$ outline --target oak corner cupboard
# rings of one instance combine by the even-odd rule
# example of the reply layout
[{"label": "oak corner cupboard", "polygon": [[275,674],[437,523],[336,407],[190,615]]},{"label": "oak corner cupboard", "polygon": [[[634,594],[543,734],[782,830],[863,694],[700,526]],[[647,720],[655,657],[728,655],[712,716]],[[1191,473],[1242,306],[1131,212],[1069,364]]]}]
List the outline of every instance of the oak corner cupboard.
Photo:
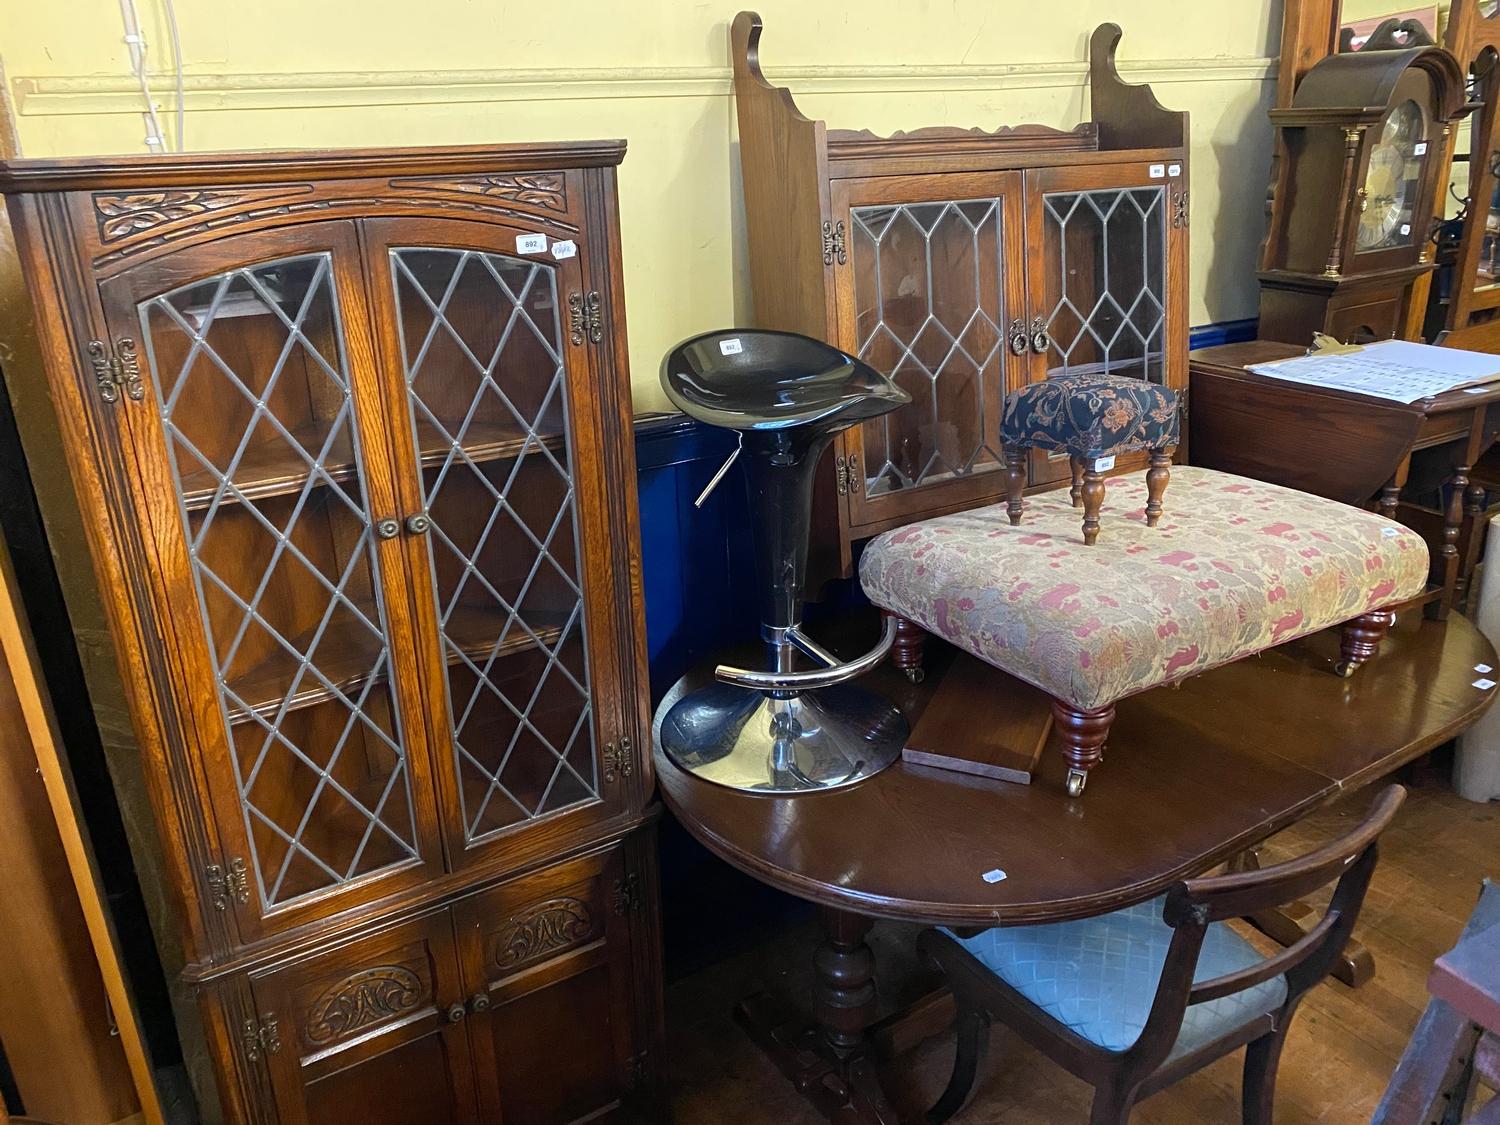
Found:
[{"label": "oak corner cupboard", "polygon": [[[795,331],[830,341],[882,371],[911,394],[913,402],[837,436],[816,482],[810,569],[822,579],[851,573],[854,544],[906,522],[1002,501],[1007,489],[998,427],[1006,393],[1062,373],[1099,372],[1151,380],[1185,393],[1187,377],[1188,116],[1160,106],[1149,87],[1122,83],[1114,62],[1122,31],[1111,23],[1095,29],[1089,47],[1091,119],[1067,131],[1034,124],[988,130],[938,126],[880,137],[867,130],[833,129],[798,112],[790,91],[768,83],[760,68],[761,21],[754,12],[740,12],[730,31],[756,326]],[[1030,458],[1030,487],[1045,487],[1070,476],[1068,460],[1038,451]],[[1116,473],[1144,467],[1144,456],[1119,457]]]},{"label": "oak corner cupboard", "polygon": [[634,493],[615,181],[622,141],[416,150],[250,153],[13,162],[0,171],[38,319],[47,386],[12,385],[32,459],[66,464],[71,481],[38,483],[51,524],[81,517],[87,558],[58,561],[93,577],[68,589],[74,619],[106,623],[113,659],[90,661],[95,701],[122,700],[132,738],[110,758],[142,872],[158,874],[158,940],[181,993],[186,1044],[206,1044],[209,1066],[195,1084],[204,1116],[235,1122],[325,1123],[356,1109],[372,1125],[494,1121],[515,1125],[652,1117],[659,1099],[660,969],[637,516]]}]

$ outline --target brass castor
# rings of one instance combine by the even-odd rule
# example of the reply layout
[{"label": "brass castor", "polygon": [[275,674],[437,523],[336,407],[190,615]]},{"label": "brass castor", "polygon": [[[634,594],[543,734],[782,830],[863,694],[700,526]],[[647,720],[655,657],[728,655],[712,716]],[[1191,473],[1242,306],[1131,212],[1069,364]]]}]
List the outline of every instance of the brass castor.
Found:
[{"label": "brass castor", "polygon": [[1066,784],[1068,795],[1075,798],[1081,796],[1084,791],[1087,780],[1087,775],[1086,771],[1075,769],[1069,769]]},{"label": "brass castor", "polygon": [[920,665],[907,668],[903,671],[911,684],[921,684],[925,679],[925,671]]},{"label": "brass castor", "polygon": [[1333,669],[1335,674],[1341,678],[1351,678],[1360,665],[1360,662],[1341,659],[1336,662]]}]

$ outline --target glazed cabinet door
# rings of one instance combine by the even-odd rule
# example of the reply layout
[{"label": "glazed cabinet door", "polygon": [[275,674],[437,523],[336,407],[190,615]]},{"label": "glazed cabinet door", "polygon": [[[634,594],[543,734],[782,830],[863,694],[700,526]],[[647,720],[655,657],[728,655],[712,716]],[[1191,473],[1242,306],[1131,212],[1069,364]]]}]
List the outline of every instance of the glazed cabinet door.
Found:
[{"label": "glazed cabinet door", "polygon": [[252,976],[251,989],[257,1017],[242,1029],[241,1048],[248,1063],[267,1067],[280,1125],[321,1125],[351,1119],[363,1125],[466,1125],[496,1118],[481,1116],[475,1085],[469,1026],[450,913],[444,909],[356,941]]},{"label": "glazed cabinet door", "polygon": [[1003,454],[997,438],[1005,392],[1026,382],[1024,233],[1020,172],[901,176],[833,181],[834,230],[843,236],[834,251],[840,346],[890,376],[913,397],[910,404],[845,433],[836,449],[838,481],[855,538],[907,520],[996,500],[1004,494]]},{"label": "glazed cabinet door", "polygon": [[[1166,162],[1050,168],[1026,171],[1030,308],[1026,318],[1032,329],[1032,381],[1076,372],[1100,372],[1165,384],[1186,391],[1186,200],[1182,165]],[[1070,475],[1068,458],[1035,452],[1031,466],[1032,484],[1065,479]],[[1144,454],[1121,459],[1115,470],[1145,465]]]},{"label": "glazed cabinet door", "polygon": [[436,750],[450,858],[457,869],[487,861],[514,867],[541,858],[569,836],[624,809],[622,774],[632,771],[618,685],[623,612],[614,595],[613,569],[628,566],[629,546],[607,520],[604,497],[623,482],[604,480],[603,431],[603,398],[592,386],[591,354],[605,334],[585,280],[590,264],[582,241],[559,244],[533,229],[450,220],[380,219],[363,224],[394,428],[413,603]]},{"label": "glazed cabinet door", "polygon": [[480,1011],[469,1021],[484,1119],[512,1125],[564,1125],[569,1122],[622,1120],[628,1115],[639,1068],[635,1045],[639,1038],[631,978],[630,923],[646,906],[640,880],[628,872],[621,845],[606,852],[570,861],[482,892],[453,908],[472,1009]]},{"label": "glazed cabinet door", "polygon": [[190,817],[202,817],[214,857],[203,873],[202,898],[231,917],[243,942],[426,879],[443,868],[412,647],[402,557],[387,535],[394,506],[385,418],[375,390],[357,239],[352,222],[330,222],[227,238],[153,259],[101,284],[115,354],[131,358],[119,371],[116,410],[132,455],[140,518],[156,555],[155,612],[170,667],[160,678],[182,720],[196,774]]}]

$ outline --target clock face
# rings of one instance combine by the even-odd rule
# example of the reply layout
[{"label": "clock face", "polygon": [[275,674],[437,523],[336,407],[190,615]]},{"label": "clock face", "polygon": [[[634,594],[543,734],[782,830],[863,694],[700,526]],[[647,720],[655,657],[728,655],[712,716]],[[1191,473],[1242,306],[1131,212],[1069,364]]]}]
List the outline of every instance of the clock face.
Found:
[{"label": "clock face", "polygon": [[1387,116],[1371,152],[1363,190],[1356,248],[1359,252],[1412,244],[1416,236],[1414,214],[1421,181],[1421,171],[1426,150],[1423,113],[1416,102],[1408,100],[1395,107]]}]

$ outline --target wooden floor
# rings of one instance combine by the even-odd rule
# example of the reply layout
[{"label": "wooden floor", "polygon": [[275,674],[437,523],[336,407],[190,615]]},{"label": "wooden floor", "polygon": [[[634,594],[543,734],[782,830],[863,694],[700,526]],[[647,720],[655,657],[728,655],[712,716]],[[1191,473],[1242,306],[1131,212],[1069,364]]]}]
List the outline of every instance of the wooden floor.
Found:
[{"label": "wooden floor", "polygon": [[[1377,979],[1356,991],[1328,982],[1308,996],[1292,1027],[1278,1085],[1277,1125],[1313,1122],[1341,1125],[1367,1123],[1427,998],[1424,983],[1432,959],[1452,946],[1486,876],[1500,877],[1500,802],[1482,806],[1461,800],[1441,780],[1430,777],[1414,785],[1411,797],[1383,843],[1381,859],[1357,933],[1376,955]],[[677,981],[668,990],[668,1032],[676,1125],[817,1125],[821,1120],[734,1024],[730,1011],[738,997],[764,989],[807,1004],[815,926],[810,916],[787,924],[742,953]],[[1004,1030],[996,1027],[975,1096],[957,1125],[1057,1125],[1088,1120],[1089,1089]],[[1140,1104],[1131,1120],[1138,1125],[1194,1125],[1239,1121],[1239,1058],[1236,1054]],[[952,1057],[952,1035],[944,1034],[889,1062],[886,1086],[905,1116],[931,1104],[946,1081]],[[884,1008],[896,1008],[931,983],[910,952],[916,927],[881,923],[874,934]],[[1374,795],[1368,789],[1308,819],[1267,844],[1262,856],[1272,862],[1331,838],[1357,819]]]}]

